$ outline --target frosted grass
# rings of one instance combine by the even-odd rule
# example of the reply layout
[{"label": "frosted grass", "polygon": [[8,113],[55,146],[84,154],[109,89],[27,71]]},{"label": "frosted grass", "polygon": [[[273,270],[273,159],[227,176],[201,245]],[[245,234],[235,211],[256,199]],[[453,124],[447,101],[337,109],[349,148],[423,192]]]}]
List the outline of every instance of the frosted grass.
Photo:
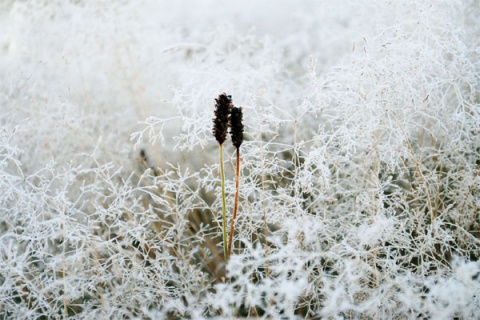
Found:
[{"label": "frosted grass", "polygon": [[[476,1],[427,1],[405,2],[364,1],[247,1],[226,3],[214,0],[182,1],[125,1],[106,4],[83,1],[6,1],[0,5],[0,275],[0,315],[5,318],[176,318],[351,319],[474,319],[480,311],[480,227],[478,190],[480,180],[479,7]],[[242,147],[242,170],[233,254],[226,266],[222,258],[221,205],[217,143],[211,133],[215,97],[224,92],[231,94],[237,106],[242,106],[246,137]],[[235,185],[235,146],[225,143],[227,208],[232,208]]]}]

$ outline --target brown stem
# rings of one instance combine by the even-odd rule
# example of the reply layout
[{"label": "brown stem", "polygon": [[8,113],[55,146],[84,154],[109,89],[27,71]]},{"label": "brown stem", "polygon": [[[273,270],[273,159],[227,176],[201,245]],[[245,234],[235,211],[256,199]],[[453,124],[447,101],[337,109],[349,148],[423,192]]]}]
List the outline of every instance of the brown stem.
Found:
[{"label": "brown stem", "polygon": [[237,148],[236,155],[236,188],[234,204],[233,218],[232,216],[230,231],[228,245],[228,255],[226,256],[230,257],[232,250],[234,227],[238,209],[239,188],[240,172],[240,153],[239,148]]}]

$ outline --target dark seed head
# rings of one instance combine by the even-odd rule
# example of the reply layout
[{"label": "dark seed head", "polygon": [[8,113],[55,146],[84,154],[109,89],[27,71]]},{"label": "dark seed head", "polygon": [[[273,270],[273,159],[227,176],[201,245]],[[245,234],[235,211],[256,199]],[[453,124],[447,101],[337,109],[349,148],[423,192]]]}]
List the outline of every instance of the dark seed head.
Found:
[{"label": "dark seed head", "polygon": [[230,127],[231,125],[230,132],[231,136],[233,145],[238,149],[241,145],[243,141],[243,135],[244,127],[242,123],[243,115],[243,109],[241,108],[233,107],[231,111],[230,120]]},{"label": "dark seed head", "polygon": [[143,161],[147,161],[148,159],[146,153],[144,149],[141,149],[140,152],[140,156]]},{"label": "dark seed head", "polygon": [[213,120],[214,125],[213,128],[213,134],[220,145],[226,140],[228,130],[229,118],[230,113],[233,106],[231,96],[223,93],[216,99],[215,110],[215,117]]}]

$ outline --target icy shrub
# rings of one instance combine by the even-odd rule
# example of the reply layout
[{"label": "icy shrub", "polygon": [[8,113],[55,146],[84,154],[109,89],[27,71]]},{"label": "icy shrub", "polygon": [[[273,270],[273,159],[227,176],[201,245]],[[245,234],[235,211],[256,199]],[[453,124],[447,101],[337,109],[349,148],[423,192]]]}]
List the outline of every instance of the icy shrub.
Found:
[{"label": "icy shrub", "polygon": [[[0,109],[0,316],[6,318],[150,318],[154,319],[259,317],[266,319],[471,319],[480,313],[480,176],[479,10],[477,1],[396,2],[366,1],[326,2],[285,0],[278,4],[250,0],[238,5],[205,0],[199,10],[184,10],[189,1],[127,1],[110,4],[58,1],[10,1],[0,6],[0,76],[1,81]],[[240,186],[231,257],[225,262],[218,146],[212,133],[215,100],[223,91],[232,96],[236,107],[243,107],[244,140],[242,144]],[[227,217],[230,226],[236,196],[236,147],[226,140],[223,144]]]}]

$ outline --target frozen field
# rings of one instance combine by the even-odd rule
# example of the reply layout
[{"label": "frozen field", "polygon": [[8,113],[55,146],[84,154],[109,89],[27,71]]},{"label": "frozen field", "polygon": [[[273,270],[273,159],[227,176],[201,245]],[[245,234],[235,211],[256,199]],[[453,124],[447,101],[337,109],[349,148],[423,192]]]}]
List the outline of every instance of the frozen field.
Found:
[{"label": "frozen field", "polygon": [[[12,0],[0,3],[0,319],[207,319],[211,318],[324,319],[479,319],[480,309],[480,6],[479,0],[401,1],[253,0],[235,1],[201,0],[154,1]],[[219,146],[212,133],[215,99],[224,92],[232,96],[234,106],[243,107],[244,141],[242,145],[238,209],[231,258],[225,264],[224,251]],[[228,139],[223,147],[225,173],[227,220],[230,227],[235,195],[235,148]]]}]

